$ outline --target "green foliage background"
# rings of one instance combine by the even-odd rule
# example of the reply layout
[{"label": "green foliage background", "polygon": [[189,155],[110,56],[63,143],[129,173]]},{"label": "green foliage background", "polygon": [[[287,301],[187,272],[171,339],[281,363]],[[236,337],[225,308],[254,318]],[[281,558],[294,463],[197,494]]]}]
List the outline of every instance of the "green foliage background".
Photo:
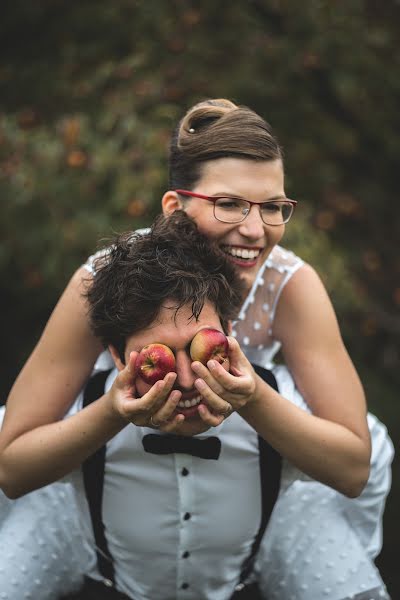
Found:
[{"label": "green foliage background", "polygon": [[[327,285],[337,310],[345,341],[364,381],[371,410],[384,420],[396,444],[400,430],[397,400],[400,364],[400,285],[398,171],[400,116],[399,38],[400,2],[350,0],[346,2],[257,0],[240,1],[124,0],[70,3],[65,0],[38,0],[33,3],[4,1],[0,29],[0,255],[3,336],[0,389],[2,400],[36,340],[58,297],[74,269],[94,250],[99,239],[112,233],[148,224],[158,212],[161,194],[167,188],[166,151],[171,129],[184,110],[192,103],[206,97],[227,97],[252,107],[271,122],[285,150],[288,195],[300,200],[296,216],[287,231],[286,245],[316,266]],[[400,576],[394,559],[399,533],[397,508],[400,495],[397,459],[394,464],[394,483],[386,514],[384,549],[378,561],[393,598],[400,597]]]}]

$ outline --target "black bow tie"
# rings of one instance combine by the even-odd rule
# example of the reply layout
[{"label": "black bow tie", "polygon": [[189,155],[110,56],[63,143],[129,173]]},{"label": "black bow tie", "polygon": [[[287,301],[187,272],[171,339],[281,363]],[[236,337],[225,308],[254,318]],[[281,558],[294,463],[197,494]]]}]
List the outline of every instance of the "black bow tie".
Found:
[{"label": "black bow tie", "polygon": [[168,434],[163,435],[155,434],[147,434],[142,438],[143,447],[146,452],[161,455],[175,453],[185,453],[205,459],[211,459],[218,460],[221,449],[221,442],[219,438],[214,436],[202,439]]}]

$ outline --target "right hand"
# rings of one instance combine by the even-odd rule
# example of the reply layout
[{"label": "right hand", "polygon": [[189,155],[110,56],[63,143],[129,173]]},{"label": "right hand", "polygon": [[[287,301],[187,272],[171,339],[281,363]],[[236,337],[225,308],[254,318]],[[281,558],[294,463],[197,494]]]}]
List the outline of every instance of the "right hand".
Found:
[{"label": "right hand", "polygon": [[113,411],[127,421],[139,426],[155,428],[167,432],[172,432],[184,419],[183,415],[174,413],[182,392],[172,389],[177,375],[173,372],[168,373],[163,379],[156,382],[147,393],[138,398],[135,383],[137,373],[135,367],[137,352],[131,352],[125,368],[119,372],[108,394],[112,404]]}]

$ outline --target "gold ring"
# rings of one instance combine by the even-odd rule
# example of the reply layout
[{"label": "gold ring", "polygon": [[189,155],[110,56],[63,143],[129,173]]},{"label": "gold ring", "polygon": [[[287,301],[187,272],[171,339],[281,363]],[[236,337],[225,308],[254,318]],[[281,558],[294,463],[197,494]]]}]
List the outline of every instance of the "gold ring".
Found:
[{"label": "gold ring", "polygon": [[150,418],[150,424],[155,428],[159,428],[161,424],[162,423],[158,424],[154,423],[153,418],[153,414]]}]

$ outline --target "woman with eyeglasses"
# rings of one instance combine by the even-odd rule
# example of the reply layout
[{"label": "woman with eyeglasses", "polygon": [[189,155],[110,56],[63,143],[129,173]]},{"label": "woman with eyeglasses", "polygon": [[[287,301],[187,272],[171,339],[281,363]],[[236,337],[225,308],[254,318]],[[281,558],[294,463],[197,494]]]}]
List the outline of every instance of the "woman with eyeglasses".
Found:
[{"label": "woman with eyeglasses", "polygon": [[[285,195],[282,151],[268,123],[253,111],[224,99],[204,101],[192,107],[178,124],[170,145],[169,188],[162,198],[162,209],[166,216],[182,209],[195,221],[200,231],[214,241],[236,267],[248,290],[238,320],[232,325],[232,334],[252,364],[275,371],[280,391],[279,395],[264,382],[262,401],[255,403],[240,397],[240,391],[226,385],[226,377],[220,365],[196,365],[198,389],[204,399],[203,422],[209,427],[217,427],[225,417],[213,410],[222,397],[284,457],[284,465],[280,498],[260,552],[259,575],[261,589],[271,598],[310,599],[310,580],[321,587],[321,598],[336,600],[360,593],[359,599],[387,597],[372,561],[381,548],[381,517],[390,482],[392,447],[385,428],[367,412],[364,390],[342,340],[334,310],[316,270],[279,244],[297,203]],[[51,445],[58,421],[62,419],[95,367],[108,366],[110,358],[90,330],[83,290],[89,271],[95,277],[93,256],[73,276],[55,308],[38,343],[11,390],[0,440],[0,484],[8,495],[15,498],[38,487],[44,460],[51,461]],[[346,518],[353,543],[347,557],[340,559],[338,547],[347,536],[335,538],[335,517]],[[165,421],[163,407],[152,416],[166,430],[179,434],[180,422],[176,415]],[[287,367],[274,366],[274,357],[280,349]],[[297,547],[291,538],[286,543],[287,526],[296,532]],[[279,537],[274,530],[282,532],[279,549],[268,545]],[[294,559],[293,547],[303,549]],[[307,558],[321,569],[316,573]],[[327,521],[325,530],[321,525],[322,514]],[[254,371],[255,386],[261,385]]]}]

